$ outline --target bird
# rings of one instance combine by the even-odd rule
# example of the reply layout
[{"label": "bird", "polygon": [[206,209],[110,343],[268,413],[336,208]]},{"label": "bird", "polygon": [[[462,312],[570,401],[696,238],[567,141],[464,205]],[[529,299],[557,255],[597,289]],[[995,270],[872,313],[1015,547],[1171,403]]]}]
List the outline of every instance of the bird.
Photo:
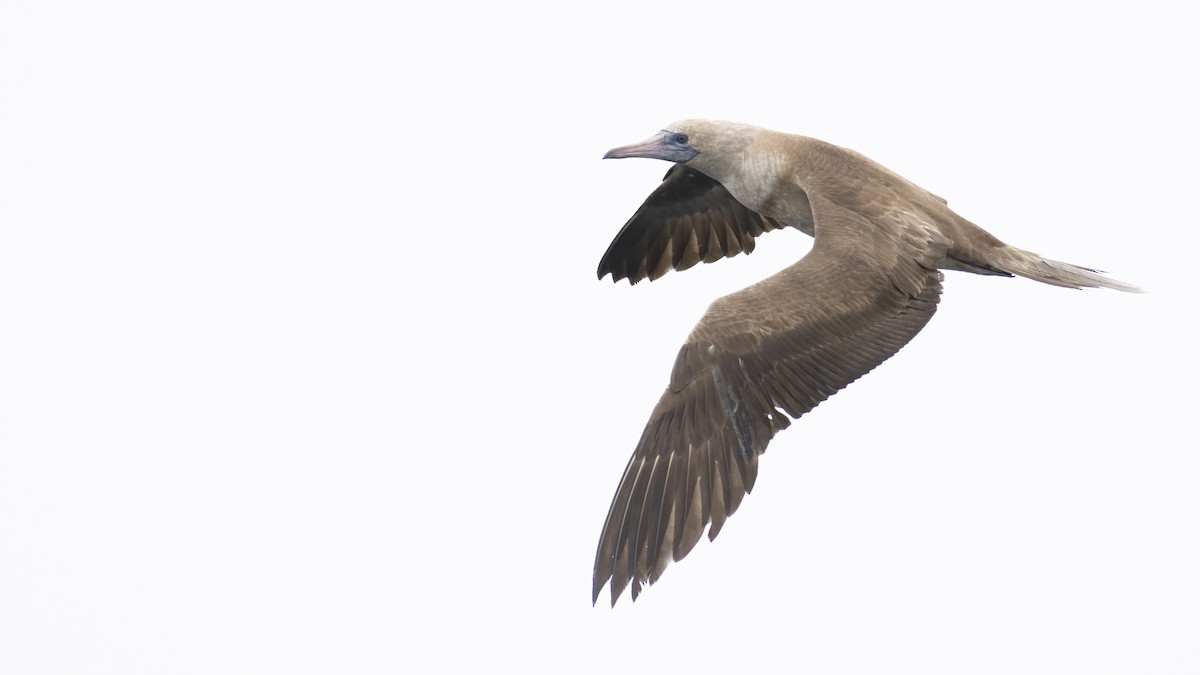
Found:
[{"label": "bird", "polygon": [[1020,276],[1055,286],[1140,291],[1097,270],[1052,260],[1007,244],[951,210],[946,201],[855,151],[813,138],[732,122],[695,119],[672,123],[645,141],[608,150],[604,158],[651,158],[673,163],[661,182],[616,235],[599,263],[596,277],[635,283],[754,250],[756,236],[790,226],[815,238],[810,251],[797,262],[762,281],[713,301],[676,355],[664,393],[655,406],[622,475],[601,532],[593,572],[593,606],[607,583],[614,607],[628,585],[633,602],[645,586],[657,582],[670,562],[685,558],[706,530],[712,541],[755,484],[759,458],[776,433],[895,354],[929,322],[940,300],[944,270],[1005,277]]}]

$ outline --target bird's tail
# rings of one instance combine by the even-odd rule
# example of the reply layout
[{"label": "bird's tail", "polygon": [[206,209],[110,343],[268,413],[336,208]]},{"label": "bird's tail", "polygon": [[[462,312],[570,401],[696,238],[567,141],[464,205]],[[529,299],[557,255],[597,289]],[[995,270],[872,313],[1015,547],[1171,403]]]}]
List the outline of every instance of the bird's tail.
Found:
[{"label": "bird's tail", "polygon": [[1142,293],[1141,288],[1104,276],[1102,271],[1044,258],[1036,254],[1008,245],[1003,252],[995,258],[995,267],[1003,271],[1052,285],[1073,288],[1109,288],[1125,292]]}]

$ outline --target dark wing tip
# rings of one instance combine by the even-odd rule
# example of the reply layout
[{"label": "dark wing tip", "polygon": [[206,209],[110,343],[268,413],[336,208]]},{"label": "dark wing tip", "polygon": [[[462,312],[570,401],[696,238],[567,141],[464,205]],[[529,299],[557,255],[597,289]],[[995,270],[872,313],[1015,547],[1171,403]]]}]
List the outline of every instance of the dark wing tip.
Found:
[{"label": "dark wing tip", "polygon": [[607,583],[613,606],[628,587],[633,602],[645,589],[657,582],[670,563],[684,559],[707,530],[711,541],[728,517],[732,515],[753,484],[757,471],[757,458],[774,432],[768,428],[754,432],[758,447],[747,457],[722,400],[711,368],[694,361],[708,352],[690,344],[681,349],[668,387],[645,428],[616,491],[600,537],[593,574],[593,606]]},{"label": "dark wing tip", "polygon": [[671,270],[683,271],[701,262],[709,263],[754,250],[754,237],[766,231],[784,228],[784,224],[763,216],[739,203],[719,182],[693,169],[677,163],[666,175],[663,181],[647,198],[612,241],[601,260],[596,274],[599,279],[610,273],[615,281],[628,278],[632,285],[644,279],[652,281],[661,277]]}]

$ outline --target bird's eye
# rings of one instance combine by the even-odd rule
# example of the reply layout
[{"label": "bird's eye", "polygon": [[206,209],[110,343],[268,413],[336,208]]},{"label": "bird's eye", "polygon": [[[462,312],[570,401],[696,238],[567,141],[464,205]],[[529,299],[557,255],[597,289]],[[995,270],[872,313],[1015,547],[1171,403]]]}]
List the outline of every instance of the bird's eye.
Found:
[{"label": "bird's eye", "polygon": [[674,142],[680,145],[686,145],[688,142],[688,138],[687,134],[679,133],[674,138]]}]

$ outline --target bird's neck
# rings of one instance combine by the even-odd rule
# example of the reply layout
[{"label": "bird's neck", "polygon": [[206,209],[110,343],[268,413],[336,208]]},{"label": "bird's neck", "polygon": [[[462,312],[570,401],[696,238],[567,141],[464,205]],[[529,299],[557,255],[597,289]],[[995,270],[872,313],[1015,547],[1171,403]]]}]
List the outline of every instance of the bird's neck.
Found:
[{"label": "bird's neck", "polygon": [[736,170],[730,173],[727,181],[720,181],[738,201],[747,207],[765,216],[775,219],[811,233],[813,218],[806,193],[803,188],[803,176],[796,175],[794,162],[790,162],[780,153],[772,151],[742,153],[735,164]]}]

